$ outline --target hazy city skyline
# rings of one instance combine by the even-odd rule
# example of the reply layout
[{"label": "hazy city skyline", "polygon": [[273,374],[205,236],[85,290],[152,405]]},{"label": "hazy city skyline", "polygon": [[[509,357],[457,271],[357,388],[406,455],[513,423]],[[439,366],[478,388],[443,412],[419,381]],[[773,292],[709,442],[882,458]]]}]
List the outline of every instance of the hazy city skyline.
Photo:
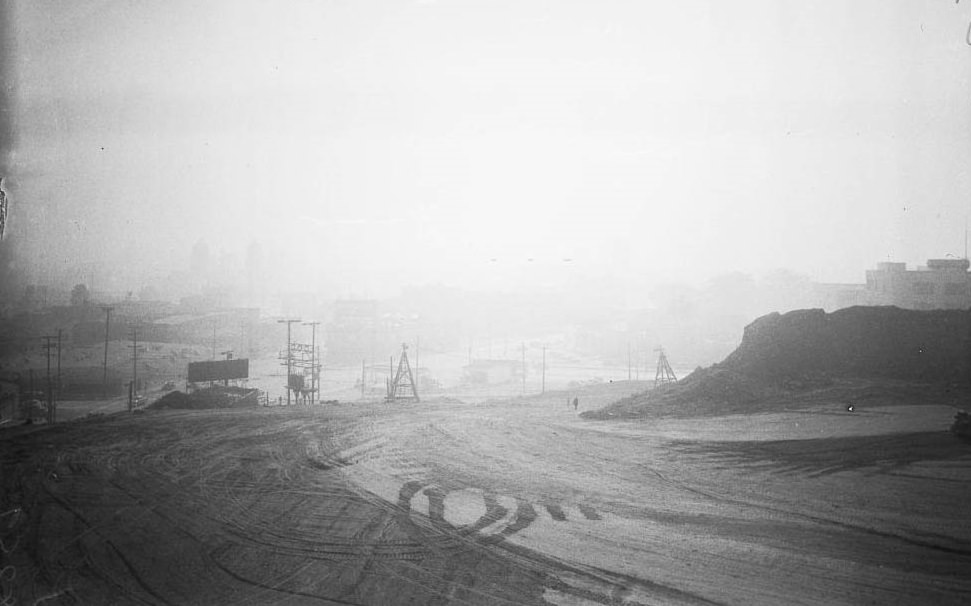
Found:
[{"label": "hazy city skyline", "polygon": [[326,284],[343,291],[380,293],[412,282],[503,289],[569,284],[595,276],[634,282],[647,276],[697,283],[731,271],[760,274],[782,266],[824,282],[857,282],[876,261],[894,260],[916,265],[931,257],[962,256],[971,180],[969,6],[946,2],[755,2],[668,4],[629,2],[286,2],[169,2],[159,6],[107,1],[78,4],[15,1],[5,4],[14,53],[6,61],[11,139],[5,142],[2,169],[11,204],[2,255],[41,277],[75,266],[115,275],[132,286],[186,267],[193,244],[205,240],[214,254],[243,254],[249,242],[261,243],[274,280],[287,289]]}]

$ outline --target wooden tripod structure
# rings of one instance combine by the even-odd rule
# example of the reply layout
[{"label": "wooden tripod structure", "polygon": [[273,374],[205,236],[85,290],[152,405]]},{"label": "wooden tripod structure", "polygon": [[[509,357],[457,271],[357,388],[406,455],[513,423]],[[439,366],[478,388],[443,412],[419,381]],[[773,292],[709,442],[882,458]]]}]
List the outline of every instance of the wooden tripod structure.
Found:
[{"label": "wooden tripod structure", "polygon": [[658,347],[655,351],[659,352],[655,382],[655,388],[662,384],[673,382],[677,382],[677,378],[670,365],[662,348]]},{"label": "wooden tripod structure", "polygon": [[[414,376],[411,369],[407,354],[408,345],[403,343],[402,346],[402,351],[397,370],[393,378],[388,381],[386,401],[391,402],[402,400],[411,400],[416,402],[420,401]],[[405,395],[409,387],[412,395]]]}]

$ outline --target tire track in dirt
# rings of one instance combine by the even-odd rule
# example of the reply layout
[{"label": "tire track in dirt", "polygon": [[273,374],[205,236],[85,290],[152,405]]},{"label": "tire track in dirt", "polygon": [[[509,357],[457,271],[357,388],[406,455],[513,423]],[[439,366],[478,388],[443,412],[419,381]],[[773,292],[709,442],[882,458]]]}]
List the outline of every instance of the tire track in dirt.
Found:
[{"label": "tire track in dirt", "polygon": [[[830,518],[814,515],[793,509],[770,505],[766,502],[758,502],[708,490],[704,490],[684,482],[678,482],[670,479],[657,470],[651,470],[654,474],[665,482],[686,492],[707,498],[715,502],[727,503],[745,508],[755,509],[804,520],[823,526],[833,527],[897,541],[919,547],[965,557],[971,557],[971,546],[965,547],[953,547],[901,534],[884,531],[874,528],[843,522]],[[934,537],[941,540],[951,540],[949,537],[939,535]]]},{"label": "tire track in dirt", "polygon": [[[449,519],[448,506],[448,495],[450,490],[461,490],[452,479],[444,482],[439,482],[439,478],[433,475],[437,484],[445,486],[447,488],[438,488],[446,495],[444,498],[436,496],[434,489],[431,494],[433,497],[426,502],[422,500],[421,504],[422,508],[428,507],[428,514],[425,514],[421,511],[417,513],[420,519],[424,514],[429,523],[442,517]],[[697,487],[690,483],[684,483],[672,482],[670,478],[661,473],[658,477],[663,485],[676,489],[669,493],[668,500],[674,503],[676,495],[703,495],[705,501],[710,501],[720,513],[724,505],[732,504],[728,501],[719,499],[714,495],[705,493]],[[569,520],[569,514],[566,515],[567,520],[557,520],[556,510],[551,511],[546,505],[549,504],[541,498],[536,501],[535,505],[542,508],[543,515],[549,514],[548,518],[544,517],[544,522],[564,523]],[[585,520],[596,521],[597,518],[604,519],[602,515],[595,509],[585,507],[581,508],[576,505],[572,505],[580,510],[580,514]],[[524,525],[522,520],[518,520],[518,516],[512,515],[508,521],[507,519],[501,529],[493,529],[499,531],[511,525],[516,529],[516,525],[521,525],[519,531],[523,530],[529,527],[529,523]],[[689,591],[683,593],[679,599],[704,602],[705,598],[700,597]],[[416,483],[411,488],[408,497],[409,502],[422,489],[421,484],[418,480],[409,480]],[[664,583],[656,583],[650,581],[639,586],[649,594],[659,589],[651,589],[651,584],[664,587]],[[736,509],[740,512],[752,511],[752,508],[748,507],[749,503],[741,501],[734,504]],[[819,567],[817,571],[813,573],[817,579],[825,578],[829,568],[823,567]],[[403,430],[399,427],[396,431],[398,441],[407,440],[403,436],[408,435],[407,430]],[[784,519],[791,519],[784,508],[778,508],[778,516]],[[472,455],[464,458],[460,463],[465,463],[469,459],[480,459],[478,450]],[[516,549],[515,545],[499,541],[505,549]],[[467,530],[469,526],[453,528],[453,532],[461,533]],[[490,510],[490,506],[486,501],[485,495],[482,498],[487,516]],[[439,509],[438,502],[443,502],[445,510],[440,517],[438,511]],[[621,589],[613,592],[613,595],[630,595]],[[447,435],[447,432],[437,431],[437,435]],[[624,480],[625,476],[617,474],[618,479]],[[435,456],[441,457],[446,455],[435,452]],[[520,508],[518,501],[514,508],[518,511]],[[698,500],[696,498],[688,497],[693,502]],[[527,519],[530,517],[527,512],[523,517]],[[681,591],[676,588],[669,588],[676,592]],[[484,437],[480,436],[480,439],[488,440],[488,437]],[[419,442],[425,444],[427,440],[423,439]],[[397,500],[400,503],[403,499],[399,497]],[[459,461],[454,465],[459,468]],[[495,522],[495,516],[490,520]],[[768,508],[761,511],[770,511]],[[555,501],[551,504],[558,505]],[[751,513],[744,517],[750,517]],[[448,478],[454,476],[445,476]],[[629,475],[626,477],[634,477]]]},{"label": "tire track in dirt", "polygon": [[[568,517],[561,504],[547,499],[535,504],[520,498],[514,498],[514,512],[510,515],[506,508],[499,506],[498,495],[489,491],[481,491],[481,502],[484,513],[469,525],[455,525],[449,522],[447,501],[450,494],[471,489],[454,482],[446,482],[447,487],[415,479],[405,479],[399,486],[396,498],[385,499],[372,493],[372,501],[408,514],[417,526],[435,531],[459,543],[446,547],[453,555],[457,552],[466,555],[485,551],[506,559],[512,555],[519,569],[528,573],[542,575],[544,586],[573,596],[600,603],[612,603],[633,594],[631,584],[640,594],[663,595],[668,602],[688,604],[709,604],[714,603],[689,593],[649,581],[641,582],[629,578],[619,583],[580,565],[574,565],[510,544],[505,540],[530,527],[539,517],[535,506],[542,507],[554,523],[568,523]],[[395,472],[408,450],[387,445],[369,450],[375,459],[381,459],[380,468],[390,472],[384,474],[385,479],[403,478]],[[585,583],[600,586],[598,592],[555,580],[564,570],[585,579]],[[587,504],[574,510],[582,519],[595,522],[603,519],[597,510]],[[421,431],[442,437],[450,437],[448,433],[433,424],[425,424],[420,427]],[[424,513],[415,511],[412,504],[419,497],[423,497],[427,509]],[[363,480],[362,494],[367,494],[368,478],[353,474],[354,480]],[[341,446],[346,448],[353,441],[342,436]],[[345,457],[348,450],[341,449],[336,456]],[[359,436],[369,432],[354,432]],[[439,541],[435,547],[443,547]]]},{"label": "tire track in dirt", "polygon": [[[333,417],[299,411],[141,416],[66,431],[48,456],[34,444],[24,457],[24,477],[49,477],[51,489],[68,499],[112,545],[80,524],[65,535],[85,533],[94,563],[115,562],[105,569],[124,586],[135,587],[135,580],[111,550],[122,552],[134,571],[171,603],[186,603],[185,595],[211,596],[207,603],[257,604],[266,602],[379,604],[394,603],[542,604],[544,590],[558,603],[637,604],[674,603],[684,604],[743,603],[739,592],[708,590],[712,582],[681,582],[702,569],[731,584],[730,574],[748,575],[749,590],[776,589],[752,566],[782,554],[798,588],[783,595],[797,599],[893,595],[879,583],[890,575],[869,564],[841,572],[836,567],[857,562],[832,558],[832,551],[778,549],[743,528],[768,517],[773,525],[758,531],[823,529],[810,519],[801,525],[783,501],[765,500],[761,510],[745,500],[744,486],[706,485],[703,476],[672,472],[663,464],[641,485],[650,463],[646,456],[602,473],[618,490],[591,494],[558,482],[584,465],[612,460],[609,446],[578,450],[573,436],[561,427],[506,431],[518,412],[469,409],[493,433],[483,433],[459,411],[372,412],[335,411]],[[52,580],[69,579],[80,601],[101,595],[126,600],[118,585],[99,593],[93,577],[76,574],[85,563],[53,558],[25,534],[24,542],[44,563],[41,572]],[[734,524],[712,553],[696,554],[667,541],[699,534],[723,520]],[[911,597],[937,583],[943,588],[931,594],[957,604],[961,584],[943,577],[925,578],[903,595]],[[659,518],[629,551],[596,550],[625,539],[621,532],[652,516]],[[561,531],[590,542],[588,555],[572,557],[567,540],[555,551],[545,551],[548,538]],[[185,576],[172,580],[149,570],[150,560],[177,567],[192,562]],[[517,477],[489,469],[500,448],[509,448]],[[636,567],[608,570],[620,561],[601,554],[630,554],[650,578],[643,578]],[[811,583],[822,584],[835,571],[844,592],[812,592]],[[669,558],[691,558],[695,571],[662,562],[656,550],[671,550]],[[8,453],[2,457],[0,486],[12,486]],[[655,488],[665,490],[663,505],[642,504]],[[126,435],[125,448],[110,446],[115,434]],[[59,448],[65,453],[52,468],[47,462]],[[695,509],[667,512],[682,501]],[[44,516],[31,512],[31,523],[44,524]],[[758,552],[752,557],[742,551],[750,543]],[[146,604],[158,601],[138,588]],[[689,532],[678,526],[692,515]],[[268,423],[287,430],[265,432]],[[189,589],[175,587],[175,582],[195,584]],[[828,531],[835,537],[845,531],[837,527]],[[482,446],[467,448],[473,436]],[[124,537],[131,524],[138,534]],[[899,544],[906,553],[922,552]],[[448,441],[441,449],[431,439]],[[449,431],[435,430],[440,420]]]},{"label": "tire track in dirt", "polygon": [[[146,604],[170,604],[171,602],[167,600],[150,585],[135,568],[131,562],[111,540],[101,536],[96,527],[76,508],[65,499],[48,490],[44,493],[77,521],[83,529],[74,540],[65,545],[77,544],[87,565],[93,573],[125,593],[127,597]],[[152,597],[155,601],[147,600],[141,596],[130,591],[128,587],[107,570],[96,563],[96,559],[88,548],[88,542],[80,539],[86,536],[97,537],[101,545],[108,549],[112,556],[119,561],[127,573],[127,577],[133,580],[141,591]]]},{"label": "tire track in dirt", "polygon": [[[263,583],[241,575],[222,563],[220,557],[222,550],[214,550],[210,555],[212,559],[220,569],[227,575],[244,585],[254,587],[259,589],[266,593],[273,594],[281,594],[293,597],[305,598],[312,600],[316,603],[346,606],[365,606],[362,604],[318,595],[307,592],[288,589]],[[225,549],[232,548],[227,546]]]},{"label": "tire track in dirt", "polygon": [[[608,604],[623,602],[632,605],[638,603],[628,599],[635,589],[642,593],[649,593],[670,603],[684,604],[709,605],[718,603],[684,591],[655,582],[630,576],[623,576],[546,556],[520,546],[503,543],[503,539],[524,530],[538,518],[533,504],[521,499],[516,500],[517,510],[511,521],[493,535],[474,535],[469,528],[483,528],[504,517],[506,512],[500,511],[494,493],[483,493],[487,513],[470,526],[454,526],[446,520],[444,502],[448,493],[436,486],[428,486],[416,480],[402,484],[395,508],[421,520],[427,519],[430,526],[463,542],[467,551],[487,549],[489,553],[497,553],[487,548],[499,547],[501,556],[507,558],[512,554],[522,570],[544,575],[544,586],[562,593],[594,602]],[[601,588],[599,592],[569,584],[557,579],[564,572],[587,579],[586,584],[593,582]],[[411,509],[411,501],[421,493],[429,494],[429,515],[425,516]],[[544,504],[555,521],[566,521],[566,516],[557,504]],[[594,509],[587,507],[583,515],[588,520],[601,519]]]}]

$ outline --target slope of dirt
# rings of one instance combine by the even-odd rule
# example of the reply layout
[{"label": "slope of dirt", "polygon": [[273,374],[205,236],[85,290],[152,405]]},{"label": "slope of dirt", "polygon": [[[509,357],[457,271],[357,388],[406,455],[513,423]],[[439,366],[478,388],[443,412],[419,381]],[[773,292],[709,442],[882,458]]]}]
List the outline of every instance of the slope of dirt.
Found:
[{"label": "slope of dirt", "polygon": [[625,398],[601,410],[586,413],[586,417],[596,419],[712,415],[791,409],[826,402],[848,406],[879,399],[885,403],[923,403],[961,406],[971,395],[971,338],[971,312],[963,310],[914,311],[890,307],[853,307],[828,314],[820,310],[803,310],[763,316],[746,327],[741,345],[721,363],[696,371],[679,383]]},{"label": "slope of dirt", "polygon": [[800,310],[782,314],[774,313],[759,318],[745,328],[742,343],[720,366],[750,376],[774,382],[820,376],[845,377],[869,377],[918,382],[968,382],[971,357],[969,338],[971,310],[907,310],[894,307],[852,307],[827,314],[821,310]]},{"label": "slope of dirt", "polygon": [[[933,424],[913,422],[926,407],[875,407],[865,414],[886,419],[883,427],[916,426],[923,432],[907,436],[867,434],[873,423],[835,440],[780,440],[794,424],[809,436],[827,431],[833,415],[774,414],[772,424],[725,419],[666,420],[663,424],[589,422],[566,408],[562,393],[516,401],[205,410],[150,410],[41,428],[22,426],[0,433],[0,596],[10,604],[551,604],[964,604],[971,593],[971,527],[963,523],[971,493],[971,457],[966,444],[946,432],[949,412],[941,407]],[[590,392],[580,402],[597,405]]]},{"label": "slope of dirt", "polygon": [[244,388],[215,386],[210,388],[201,389],[189,394],[178,391],[169,392],[150,404],[149,408],[162,410],[167,409],[203,409],[245,407],[254,407],[259,405],[258,394],[253,390]]}]

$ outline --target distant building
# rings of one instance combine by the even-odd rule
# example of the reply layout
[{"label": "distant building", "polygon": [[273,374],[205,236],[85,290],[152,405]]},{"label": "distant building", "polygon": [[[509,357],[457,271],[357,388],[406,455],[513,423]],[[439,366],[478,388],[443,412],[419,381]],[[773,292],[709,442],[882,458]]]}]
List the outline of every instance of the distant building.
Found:
[{"label": "distant building", "polygon": [[325,327],[326,357],[329,364],[356,364],[364,360],[375,360],[379,323],[377,300],[368,299],[362,300],[335,300],[332,320]]},{"label": "distant building", "polygon": [[971,275],[968,271],[971,264],[968,259],[929,259],[925,267],[919,267],[915,270],[908,270],[905,263],[882,262],[878,264],[876,269],[867,271],[865,289],[867,305],[891,305],[907,309],[962,309],[971,308]]},{"label": "distant building", "polygon": [[463,367],[463,382],[469,384],[501,384],[521,379],[522,375],[520,362],[515,360],[493,359],[481,359],[474,361],[470,364]]}]

